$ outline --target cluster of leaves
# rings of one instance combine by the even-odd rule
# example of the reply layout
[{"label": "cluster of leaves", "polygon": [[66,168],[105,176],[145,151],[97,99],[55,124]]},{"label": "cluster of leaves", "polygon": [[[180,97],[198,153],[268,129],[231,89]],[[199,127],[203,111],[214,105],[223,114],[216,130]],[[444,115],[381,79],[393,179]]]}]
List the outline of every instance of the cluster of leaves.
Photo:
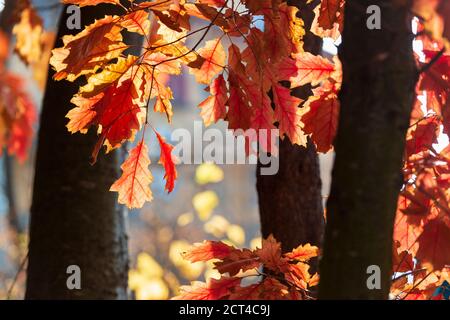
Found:
[{"label": "cluster of leaves", "polygon": [[[422,19],[419,24],[420,30],[416,40],[422,42],[424,47],[424,57],[417,56],[417,63],[421,73],[417,89],[417,98],[411,117],[411,125],[408,131],[404,160],[404,185],[400,196],[395,228],[393,254],[393,281],[391,293],[393,299],[443,299],[448,290],[450,253],[450,211],[449,176],[450,145],[438,152],[434,147],[441,135],[450,133],[449,111],[450,87],[450,55],[444,51],[449,42],[442,37],[442,29],[438,24],[437,15],[433,15],[434,21]],[[307,72],[304,77],[311,76],[310,80],[301,83],[302,79],[290,78],[291,83],[301,85],[308,83],[319,86],[313,90],[313,96],[309,97],[304,106],[301,119],[304,125],[303,131],[310,135],[319,152],[326,152],[331,149],[336,130],[339,110],[339,101],[337,96],[340,89],[342,76],[339,61],[335,60],[334,67],[328,60],[305,53],[301,53],[302,57],[295,62],[298,66],[306,66]],[[342,25],[344,1],[324,1],[315,11],[316,17],[311,31],[322,37],[337,38]],[[423,1],[417,1],[415,9],[430,9]],[[201,288],[217,287],[217,281]]]},{"label": "cluster of leaves", "polygon": [[[450,144],[438,152],[438,138],[450,133],[449,111],[450,107],[450,55],[446,50],[446,41],[442,36],[443,27],[439,25],[441,19],[435,19],[431,25],[425,20],[419,24],[419,32],[416,40],[423,44],[423,52],[417,54],[417,64],[421,72],[417,88],[417,99],[412,111],[411,122],[407,135],[403,169],[404,183],[398,202],[398,210],[395,224],[394,273],[402,272],[415,275],[412,282],[403,277],[393,282],[395,296],[404,299],[428,299],[433,297],[433,292],[449,280],[450,260],[450,155]],[[417,9],[427,8],[422,1],[418,1]]]},{"label": "cluster of leaves", "polygon": [[[158,0],[124,5],[118,0],[66,0],[62,2],[84,6],[104,3],[120,7],[123,11],[121,15],[108,16],[96,21],[74,36],[63,37],[64,47],[53,50],[50,62],[55,70],[55,79],[73,81],[83,76],[87,81],[71,101],[76,107],[68,113],[68,131],[85,133],[92,126],[100,135],[92,154],[93,163],[103,145],[107,151],[120,147],[125,141],[134,140],[137,132],[143,135],[122,166],[123,175],[110,189],[119,193],[119,202],[136,209],[153,198],[149,185],[154,180],[148,168],[150,162],[145,137],[146,128],[150,126],[150,102],[154,100],[153,111],[165,114],[170,123],[173,116],[171,100],[173,95],[168,83],[170,76],[181,74],[183,65],[202,84],[208,85],[209,97],[199,105],[205,125],[210,125],[220,120],[227,120],[229,129],[279,129],[281,138],[289,138],[292,143],[305,146],[309,135],[320,153],[331,150],[336,130],[339,112],[338,94],[342,79],[340,64],[304,51],[302,40],[305,33],[303,21],[297,17],[298,9],[281,0],[243,0],[238,3],[230,0]],[[449,187],[449,147],[437,152],[434,147],[440,135],[449,133],[449,102],[450,56],[444,49],[448,42],[440,36],[439,28],[425,19],[420,24],[424,28],[417,37],[424,45],[423,57],[418,55],[418,66],[422,70],[417,92],[420,97],[414,107],[408,132],[404,160],[404,184],[400,198],[395,228],[394,273],[403,272],[414,275],[414,282],[407,281],[400,286],[408,277],[396,277],[393,286],[397,297],[430,298],[429,292],[443,284],[448,278],[450,228]],[[344,0],[324,0],[316,9],[312,32],[322,37],[338,38],[343,26]],[[166,191],[172,192],[177,175],[170,145],[154,130],[161,149],[160,163],[165,167]],[[286,271],[261,260],[270,273],[264,278],[278,281],[280,286],[273,283],[269,286],[293,298]],[[146,38],[139,56],[123,53],[134,44],[123,43],[124,31],[138,34]],[[239,288],[239,281],[231,275],[219,285],[216,279],[202,288],[228,288],[221,297],[233,296],[229,288]],[[291,95],[291,89],[307,84],[313,85],[313,95],[305,101]],[[19,55],[33,61],[34,52],[26,49],[36,46],[19,45]],[[37,33],[33,13],[21,17],[28,20],[30,34]],[[192,19],[203,19],[207,25],[195,30],[191,29]],[[217,37],[207,41],[207,36],[213,28]],[[186,45],[186,39],[198,37],[192,46]],[[234,255],[245,250],[229,249]],[[263,30],[256,24],[261,21],[265,24]],[[254,251],[252,258],[263,259]],[[415,0],[425,8],[427,2]],[[283,279],[269,277],[272,272]],[[278,263],[285,268],[293,263]],[[27,41],[38,43],[34,36]],[[280,255],[280,262],[288,258]],[[262,295],[264,290],[254,289]]]},{"label": "cluster of leaves", "polygon": [[[275,240],[272,235],[262,241],[262,247],[254,250],[244,249],[238,249],[222,242],[208,241],[194,245],[191,249],[183,254],[184,258],[193,263],[200,261],[214,261],[214,267],[221,275],[219,279],[210,278],[207,283],[195,282],[190,286],[184,286],[180,288],[181,294],[174,299],[195,300],[215,300],[222,299],[245,300],[273,300],[310,299],[309,288],[318,285],[318,274],[311,275],[309,271],[310,267],[308,263],[310,259],[317,257],[318,253],[318,248],[309,244],[295,248],[292,252],[281,254],[281,244]],[[242,281],[249,277],[255,277],[255,273],[248,274],[248,270],[256,272],[257,281],[247,285],[242,285]]]},{"label": "cluster of leaves", "polygon": [[25,64],[29,66],[37,83],[41,89],[44,89],[47,77],[48,66],[51,50],[53,48],[54,40],[56,36],[54,32],[49,31],[44,29],[43,21],[36,10],[32,5],[31,0],[18,0],[14,7],[13,15],[11,18],[14,25],[12,32],[15,37],[15,44],[14,51]]},{"label": "cluster of leaves", "polygon": [[6,69],[6,61],[9,55],[9,39],[4,33],[0,31],[0,153],[5,147],[9,155],[15,155],[19,161],[24,161],[28,154],[28,150],[31,144],[33,135],[33,126],[36,119],[36,109],[30,98],[26,92],[24,82],[22,78]]},{"label": "cluster of leaves", "polygon": [[[103,145],[110,151],[135,138],[136,132],[144,128],[141,141],[131,152],[123,168],[123,177],[110,189],[119,192],[119,201],[131,208],[141,207],[152,198],[149,183],[153,180],[147,167],[149,163],[144,139],[145,127],[149,125],[149,103],[154,98],[154,111],[165,113],[170,123],[173,113],[171,101],[173,94],[167,83],[170,76],[179,75],[184,65],[199,83],[208,85],[209,97],[199,105],[204,122],[207,126],[221,119],[226,120],[231,130],[243,129],[270,130],[278,127],[281,137],[288,137],[293,143],[305,146],[307,135],[311,135],[321,152],[329,150],[335,132],[339,105],[336,96],[340,81],[338,68],[324,58],[303,51],[302,38],[305,32],[302,20],[297,17],[298,9],[280,0],[245,0],[238,3],[228,0],[161,0],[138,3],[131,2],[127,8],[118,1],[64,0],[64,2],[83,6],[107,3],[122,7],[123,14],[99,19],[74,36],[63,37],[64,47],[53,50],[50,62],[56,71],[53,79],[73,81],[82,76],[88,81],[71,100],[77,106],[68,113],[69,122],[67,126],[70,132],[85,132],[94,125],[101,136],[92,154],[93,162]],[[311,83],[316,85],[324,81],[323,86],[315,91],[315,97],[307,101],[305,108],[298,108],[304,101],[291,95],[291,89],[282,85],[282,81],[289,81],[292,88]],[[145,42],[140,56],[124,55],[124,51],[132,45],[124,43],[122,34],[124,30],[145,36]],[[162,161],[166,167],[167,191],[172,191],[176,174],[173,160],[167,152]],[[206,21],[206,26],[191,31],[191,22],[194,18]],[[199,38],[191,48],[186,45],[186,39],[199,33]],[[210,40],[205,40],[212,27],[218,36]],[[329,13],[322,10],[318,19],[320,23]],[[162,149],[169,150],[169,146],[158,136]],[[265,25],[263,31],[256,25],[262,19]],[[269,144],[262,142],[262,147],[268,148]],[[342,17],[340,9],[336,17]]]}]

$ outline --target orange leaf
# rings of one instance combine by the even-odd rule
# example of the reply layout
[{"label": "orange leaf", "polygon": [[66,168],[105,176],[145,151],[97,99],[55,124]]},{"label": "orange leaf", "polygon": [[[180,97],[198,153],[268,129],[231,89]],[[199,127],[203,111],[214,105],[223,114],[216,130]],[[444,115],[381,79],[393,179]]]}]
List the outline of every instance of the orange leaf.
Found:
[{"label": "orange leaf", "polygon": [[280,79],[288,79],[291,83],[291,87],[298,87],[309,83],[314,87],[331,76],[335,70],[334,64],[327,59],[317,55],[317,56],[307,52],[302,52],[294,55],[295,63],[295,67],[293,66],[291,61],[285,61],[286,66],[284,64],[280,66],[281,70]]},{"label": "orange leaf", "polygon": [[245,98],[244,94],[240,88],[234,86],[230,86],[230,96],[228,102],[229,107],[227,115],[228,124],[228,128],[235,130],[239,129],[246,130],[250,127],[251,110],[247,100]]},{"label": "orange leaf", "polygon": [[144,10],[138,10],[140,11],[135,11],[128,14],[123,17],[120,22],[120,25],[125,28],[130,32],[134,32],[146,36],[150,27],[149,13]]},{"label": "orange leaf", "polygon": [[216,269],[222,274],[227,273],[231,276],[237,275],[240,271],[245,272],[245,271],[257,268],[261,265],[261,261],[255,253],[247,249],[235,249],[230,252],[228,256],[224,257],[221,261],[214,263]]},{"label": "orange leaf", "polygon": [[298,246],[298,247],[294,249],[290,252],[285,254],[285,256],[289,259],[296,260],[304,262],[308,261],[310,259],[318,256],[319,251],[318,247],[314,246],[311,246],[308,242],[307,244]]},{"label": "orange leaf", "polygon": [[42,39],[43,31],[43,21],[32,7],[26,7],[21,13],[20,22],[14,26],[13,33],[16,37],[15,51],[26,64],[37,62],[41,59],[43,48],[43,43]]},{"label": "orange leaf", "polygon": [[433,270],[440,270],[450,263],[450,226],[443,221],[435,219],[428,222],[425,226],[422,233],[418,238],[417,241],[419,245],[416,257],[421,265]]},{"label": "orange leaf", "polygon": [[209,84],[216,75],[222,70],[225,63],[226,54],[219,38],[219,39],[207,41],[206,42],[204,47],[198,50],[198,54],[205,59],[203,63],[199,69],[190,68],[189,72],[195,76],[197,82],[205,84]]},{"label": "orange leaf", "polygon": [[281,243],[277,242],[273,235],[271,235],[266,239],[262,239],[262,248],[255,251],[256,254],[260,259],[264,266],[274,271],[278,270],[279,266],[285,263],[281,256]]},{"label": "orange leaf", "polygon": [[67,116],[70,120],[67,126],[70,132],[80,131],[85,133],[91,125],[101,125],[101,137],[93,152],[93,162],[95,163],[97,155],[104,141],[110,150],[118,147],[125,141],[133,138],[134,132],[140,128],[138,117],[141,108],[136,104],[135,100],[137,96],[136,88],[131,79],[128,79],[120,84],[115,83],[111,85],[104,91],[95,96],[89,98],[85,98],[78,95],[73,98],[71,102],[78,106],[67,113]]},{"label": "orange leaf", "polygon": [[172,299],[179,300],[217,300],[222,299],[230,294],[230,289],[239,285],[241,279],[237,278],[229,278],[225,277],[218,280],[214,279],[210,279],[207,283],[198,282],[194,282],[191,286],[182,286],[180,289],[180,295]]},{"label": "orange leaf", "polygon": [[99,20],[97,20],[75,36],[67,35],[63,37],[64,47],[52,50],[52,55],[50,62],[57,72],[54,76],[54,80],[61,80],[67,78],[68,81],[73,81],[80,76],[93,73],[106,63],[119,56],[128,47],[122,41],[122,37],[120,33],[122,27],[116,23],[119,17],[107,16]]},{"label": "orange leaf", "polygon": [[123,173],[121,177],[111,186],[110,191],[114,191],[119,193],[119,203],[125,204],[129,208],[142,208],[145,202],[152,200],[152,193],[149,186],[153,180],[153,178],[149,169],[150,160],[148,154],[148,149],[144,141],[142,141],[130,151],[129,156],[125,162],[121,166]]},{"label": "orange leaf", "polygon": [[103,3],[113,4],[118,5],[120,4],[120,0],[63,0],[63,3],[68,4],[75,4],[81,6],[79,7],[88,6],[94,6]]},{"label": "orange leaf", "polygon": [[304,129],[305,133],[310,134],[312,139],[316,146],[318,152],[326,153],[332,148],[337,129],[340,105],[337,95],[334,91],[324,91],[318,90],[320,96],[313,96],[308,99],[305,105],[306,110],[302,118],[302,120],[305,126]]},{"label": "orange leaf", "polygon": [[173,146],[167,143],[161,135],[155,131],[158,141],[160,145],[161,151],[159,163],[163,165],[165,170],[165,174],[164,178],[166,179],[166,183],[165,188],[169,193],[173,191],[175,181],[177,177],[177,173],[174,160],[175,160],[171,153],[173,148]]},{"label": "orange leaf", "polygon": [[199,108],[201,108],[201,115],[203,119],[205,126],[208,126],[216,122],[221,119],[225,118],[226,112],[226,104],[228,99],[227,94],[227,89],[225,81],[223,75],[219,75],[213,82],[209,89],[211,96],[207,98],[207,99],[200,103]]},{"label": "orange leaf", "polygon": [[15,155],[21,163],[26,159],[28,151],[32,141],[33,135],[33,126],[36,119],[36,110],[34,105],[24,89],[24,82],[22,78],[5,71],[0,73],[0,151],[5,147],[10,155]]},{"label": "orange leaf", "polygon": [[214,259],[223,259],[227,257],[235,248],[234,248],[219,241],[204,241],[203,243],[199,243],[195,244],[188,252],[183,253],[183,257],[187,260],[193,263],[200,261],[208,261]]},{"label": "orange leaf", "polygon": [[229,298],[231,300],[287,300],[290,298],[289,295],[288,287],[283,284],[279,281],[271,277],[266,277],[262,282],[243,287],[239,286],[235,288]]},{"label": "orange leaf", "polygon": [[345,1],[343,0],[322,0],[320,10],[320,15],[318,21],[321,27],[327,30],[333,28],[335,23],[342,24],[343,20],[343,13]]},{"label": "orange leaf", "polygon": [[273,87],[273,95],[275,107],[275,118],[279,123],[280,137],[287,135],[293,144],[296,144],[306,146],[307,142],[306,136],[302,129],[301,115],[302,111],[299,107],[302,100],[291,95],[290,89],[286,88],[279,84],[275,84]]}]

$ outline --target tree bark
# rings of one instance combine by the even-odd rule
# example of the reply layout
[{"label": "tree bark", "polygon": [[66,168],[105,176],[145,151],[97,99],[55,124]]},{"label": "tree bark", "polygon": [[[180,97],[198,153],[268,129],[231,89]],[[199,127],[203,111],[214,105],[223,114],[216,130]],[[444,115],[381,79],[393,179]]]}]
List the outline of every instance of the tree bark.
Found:
[{"label": "tree bark", "polygon": [[450,39],[450,2],[441,0],[441,5],[439,9],[440,13],[442,16],[444,20],[444,37],[446,37],[449,41]]},{"label": "tree bark", "polygon": [[[54,72],[50,70],[46,88],[41,117],[30,225],[29,262],[27,273],[26,299],[127,299],[128,253],[126,229],[123,208],[117,204],[115,194],[108,191],[113,182],[118,178],[118,152],[113,152],[107,156],[100,156],[95,166],[90,166],[89,157],[97,139],[94,129],[87,135],[67,133],[65,115],[72,107],[69,101],[78,90],[81,81],[70,83],[66,81],[56,82],[52,80]],[[109,6],[94,6],[81,9],[82,27],[107,14],[114,14]],[[66,272],[69,265],[78,265],[81,270],[81,290],[69,290],[66,283],[69,276]],[[62,46],[61,36],[78,32],[81,30],[69,31],[66,26],[67,15],[64,10],[59,26],[57,47]]]},{"label": "tree bark", "polygon": [[[412,49],[411,18],[408,13],[409,5],[387,0],[347,1],[345,12],[345,25],[339,55],[343,65],[343,82],[340,98],[342,107],[335,147],[336,155],[330,196],[327,207],[327,222],[325,234],[323,257],[320,264],[321,279],[319,289],[319,299],[387,299],[390,288],[393,226],[398,194],[402,184],[401,171],[406,132],[414,99],[417,74]],[[366,25],[367,17],[366,10],[368,6],[376,4],[381,8],[381,30],[369,30]],[[367,269],[373,265],[380,268],[381,288],[370,290],[367,285],[369,276]]]},{"label": "tree bark", "polygon": [[[267,238],[271,233],[281,244],[284,252],[289,251],[301,244],[308,243],[320,245],[323,233],[324,225],[319,160],[314,145],[310,140],[306,148],[294,145],[288,139],[284,139],[279,145],[279,172],[274,175],[260,175],[261,164],[258,162],[257,175],[257,187],[261,224],[262,237]],[[293,0],[288,3],[301,9],[299,13],[305,23],[305,30],[309,30],[314,17],[313,10],[319,1],[306,4],[306,0]],[[303,42],[305,50],[316,54],[320,53],[322,40],[308,31]],[[295,96],[305,99],[312,94],[309,85],[293,91]]]}]

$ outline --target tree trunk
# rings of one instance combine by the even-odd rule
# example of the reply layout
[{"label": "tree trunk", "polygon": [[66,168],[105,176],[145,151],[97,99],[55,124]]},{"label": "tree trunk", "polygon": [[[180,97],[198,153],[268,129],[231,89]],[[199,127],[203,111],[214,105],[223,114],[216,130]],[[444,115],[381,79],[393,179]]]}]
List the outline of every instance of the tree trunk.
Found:
[{"label": "tree trunk", "polygon": [[[127,299],[128,254],[126,229],[123,208],[117,205],[115,194],[107,191],[118,176],[118,152],[113,152],[107,156],[100,156],[95,166],[89,166],[89,157],[97,139],[94,129],[87,135],[67,133],[65,115],[72,106],[69,101],[82,82],[70,83],[66,81],[56,82],[52,80],[54,72],[50,70],[44,98],[40,125],[33,198],[32,202],[30,228],[29,259],[27,279],[26,299]],[[113,14],[110,6],[99,6],[82,8],[81,14],[82,26],[86,25],[107,14]],[[65,282],[71,274],[65,273],[70,265],[77,265],[81,270],[81,290],[69,290]],[[69,31],[66,26],[67,16],[64,11],[59,25],[57,47],[62,46],[61,36],[79,31]]]},{"label": "tree trunk", "polygon": [[[313,143],[309,140],[307,148],[292,144],[288,139],[284,139],[279,145],[279,172],[274,175],[260,175],[261,164],[258,162],[257,175],[257,188],[259,203],[262,236],[266,238],[271,234],[282,243],[282,251],[289,251],[301,244],[308,243],[317,245],[321,243],[324,225],[320,173],[319,163],[316,149]],[[307,6],[306,0],[291,0],[288,4],[297,6],[300,10],[300,14],[305,23],[305,30],[309,30],[314,17],[313,10],[319,1],[315,1]],[[306,51],[318,54],[321,49],[322,40],[307,31],[304,47]],[[295,96],[305,99],[311,94],[310,86],[306,86],[293,91]]]},{"label": "tree trunk", "polygon": [[443,1],[441,0],[440,14],[441,14],[444,20],[444,25],[445,23],[444,30],[444,37],[446,37],[449,41],[450,39],[450,2],[448,1]]},{"label": "tree trunk", "polygon": [[[330,197],[328,203],[323,257],[320,264],[321,278],[319,290],[319,299],[387,299],[390,286],[393,226],[398,194],[402,183],[401,172],[406,130],[408,126],[417,77],[412,48],[411,20],[408,5],[386,0],[347,1],[345,12],[345,25],[342,44],[339,50],[339,55],[343,65],[344,78],[340,98],[342,107],[335,146],[336,154]],[[366,8],[374,4],[381,8],[381,30],[369,30],[366,25],[367,17]],[[369,290],[368,283],[375,284],[368,277],[380,275],[381,288]],[[381,272],[368,272],[368,267],[374,265],[379,267]]]}]

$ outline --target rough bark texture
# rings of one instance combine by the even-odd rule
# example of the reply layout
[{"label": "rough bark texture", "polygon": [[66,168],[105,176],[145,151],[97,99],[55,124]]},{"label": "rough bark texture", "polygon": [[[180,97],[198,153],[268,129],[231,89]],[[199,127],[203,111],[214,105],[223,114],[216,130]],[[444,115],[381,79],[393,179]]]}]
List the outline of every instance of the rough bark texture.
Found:
[{"label": "rough bark texture", "polygon": [[443,1],[441,1],[440,12],[444,20],[445,25],[444,32],[444,37],[445,37],[450,40],[450,2],[445,0]]},{"label": "rough bark texture", "polygon": [[[31,212],[29,254],[27,277],[26,299],[125,299],[127,295],[128,254],[127,239],[123,209],[116,204],[116,194],[107,191],[118,176],[118,152],[113,152],[107,156],[100,156],[95,166],[90,166],[89,158],[97,137],[94,129],[87,135],[76,134],[72,135],[67,131],[65,115],[72,106],[69,102],[73,94],[77,92],[80,82],[52,81],[53,71],[49,71],[49,78],[46,89],[41,117],[36,164],[36,171]],[[110,13],[111,5],[82,8],[82,25],[91,24],[95,19]],[[66,270],[69,265],[78,265],[81,269],[81,290],[69,290],[66,285],[67,277]],[[64,35],[80,31],[70,31],[66,29],[66,15],[64,10],[58,32],[58,39]],[[62,46],[62,41],[58,40],[57,47]]]},{"label": "rough bark texture", "polygon": [[[412,51],[412,38],[407,5],[396,6],[393,1],[347,1],[345,16],[345,28],[343,34],[343,42],[339,50],[344,72],[343,84],[340,96],[342,106],[337,137],[335,143],[336,155],[330,196],[327,208],[327,223],[325,235],[323,258],[320,265],[321,279],[319,290],[319,299],[387,299],[390,285],[393,225],[398,195],[401,185],[401,169],[405,138],[412,105],[417,74]],[[381,6],[382,30],[369,30],[366,26],[366,8],[373,4]],[[369,290],[367,286],[367,269],[371,264],[381,268],[381,289]]]},{"label": "rough bark texture", "polygon": [[[261,163],[257,166],[257,185],[262,235],[265,239],[272,233],[277,240],[281,241],[283,251],[289,251],[301,244],[308,242],[319,246],[322,238],[324,225],[319,162],[315,146],[309,141],[307,148],[291,144],[288,138],[280,142],[279,162],[279,170],[277,174],[264,176],[260,174]],[[305,0],[293,0],[288,3],[299,7],[301,16],[305,22],[305,29],[308,31],[314,17],[313,10],[319,1],[307,5]],[[305,50],[314,53],[319,53],[321,49],[321,40],[308,32],[305,38]],[[293,92],[298,97],[305,99],[311,94],[309,86]]]}]

